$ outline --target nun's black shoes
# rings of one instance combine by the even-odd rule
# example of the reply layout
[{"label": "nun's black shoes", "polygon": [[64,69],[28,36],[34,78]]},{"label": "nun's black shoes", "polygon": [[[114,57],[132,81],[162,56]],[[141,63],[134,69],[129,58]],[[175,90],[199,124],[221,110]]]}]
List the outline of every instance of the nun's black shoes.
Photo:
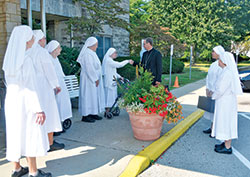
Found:
[{"label": "nun's black shoes", "polygon": [[225,143],[224,142],[220,144],[216,144],[215,146],[215,149],[223,149],[225,147]]},{"label": "nun's black shoes", "polygon": [[21,170],[17,172],[16,171],[12,173],[11,177],[20,177],[28,173],[29,172],[28,167],[21,167]]},{"label": "nun's black shoes", "polygon": [[215,150],[214,148],[215,152],[225,154],[232,154],[232,148],[231,147],[228,149],[226,148],[224,143],[223,143],[219,145],[215,145]]},{"label": "nun's black shoes", "polygon": [[212,138],[216,138],[214,137],[213,137],[210,133],[209,137]]},{"label": "nun's black shoes", "polygon": [[63,130],[59,132],[55,132],[54,131],[53,136],[57,136],[61,135],[61,134],[66,132],[63,128]]},{"label": "nun's black shoes", "polygon": [[211,132],[211,128],[210,128],[203,130],[203,133],[207,134],[211,134],[212,130]]},{"label": "nun's black shoes", "polygon": [[28,176],[31,177],[52,177],[52,174],[48,172],[47,173],[43,171],[38,169],[38,174],[36,176],[30,175]]},{"label": "nun's black shoes", "polygon": [[59,143],[55,141],[54,140],[52,145],[50,145],[50,150],[47,152],[50,152],[58,150],[64,149],[65,145],[63,143]]},{"label": "nun's black shoes", "polygon": [[92,116],[88,115],[89,116],[82,116],[82,120],[81,121],[90,123],[94,123],[95,121],[94,117],[93,119]]},{"label": "nun's black shoes", "polygon": [[54,131],[53,136],[57,136],[61,135],[61,132],[55,132]]},{"label": "nun's black shoes", "polygon": [[102,117],[101,117],[97,115],[89,115],[95,120],[102,120]]}]

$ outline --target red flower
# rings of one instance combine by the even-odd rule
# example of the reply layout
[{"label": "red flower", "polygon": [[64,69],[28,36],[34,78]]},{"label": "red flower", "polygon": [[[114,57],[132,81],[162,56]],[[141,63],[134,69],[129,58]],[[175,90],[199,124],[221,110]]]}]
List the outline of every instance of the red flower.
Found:
[{"label": "red flower", "polygon": [[139,100],[143,102],[144,103],[147,101],[143,99],[144,98],[139,97]]},{"label": "red flower", "polygon": [[173,96],[171,92],[169,92],[169,99],[173,98]]},{"label": "red flower", "polygon": [[161,105],[165,108],[167,108],[168,105],[166,104]]}]

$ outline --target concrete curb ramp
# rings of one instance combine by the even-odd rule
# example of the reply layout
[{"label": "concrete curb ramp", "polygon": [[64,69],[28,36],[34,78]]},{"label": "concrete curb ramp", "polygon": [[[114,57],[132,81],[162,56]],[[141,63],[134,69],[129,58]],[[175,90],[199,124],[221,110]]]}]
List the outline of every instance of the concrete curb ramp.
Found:
[{"label": "concrete curb ramp", "polygon": [[197,121],[203,116],[204,112],[203,110],[198,109],[178,124],[168,132],[160,138],[151,144],[142,151],[141,151],[136,155],[131,160],[126,168],[119,177],[135,177],[139,174],[150,165],[151,162],[154,161],[167,149],[184,133]]}]

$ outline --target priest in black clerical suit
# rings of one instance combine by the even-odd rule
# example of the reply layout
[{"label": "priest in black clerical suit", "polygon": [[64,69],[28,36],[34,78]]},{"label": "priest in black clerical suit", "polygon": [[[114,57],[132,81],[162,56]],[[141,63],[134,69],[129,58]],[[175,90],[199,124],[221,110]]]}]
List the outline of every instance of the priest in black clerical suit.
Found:
[{"label": "priest in black clerical suit", "polygon": [[[161,53],[157,50],[153,48],[153,42],[152,38],[146,38],[143,43],[144,47],[147,51],[144,52],[142,58],[141,64],[143,67],[145,69],[150,72],[151,72],[154,77],[152,85],[157,85],[161,82],[162,70],[162,57]],[[134,62],[133,65],[134,66],[138,65],[140,63]]]}]

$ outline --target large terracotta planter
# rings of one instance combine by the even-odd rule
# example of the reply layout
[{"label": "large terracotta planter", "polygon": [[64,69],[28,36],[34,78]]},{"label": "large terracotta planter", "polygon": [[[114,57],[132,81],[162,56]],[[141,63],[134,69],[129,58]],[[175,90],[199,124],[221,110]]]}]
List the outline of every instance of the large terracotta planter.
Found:
[{"label": "large terracotta planter", "polygon": [[164,120],[163,117],[160,116],[156,114],[138,113],[133,113],[129,112],[129,115],[131,123],[132,129],[133,129],[134,137],[139,140],[148,141],[154,140],[160,137],[163,121]]}]

